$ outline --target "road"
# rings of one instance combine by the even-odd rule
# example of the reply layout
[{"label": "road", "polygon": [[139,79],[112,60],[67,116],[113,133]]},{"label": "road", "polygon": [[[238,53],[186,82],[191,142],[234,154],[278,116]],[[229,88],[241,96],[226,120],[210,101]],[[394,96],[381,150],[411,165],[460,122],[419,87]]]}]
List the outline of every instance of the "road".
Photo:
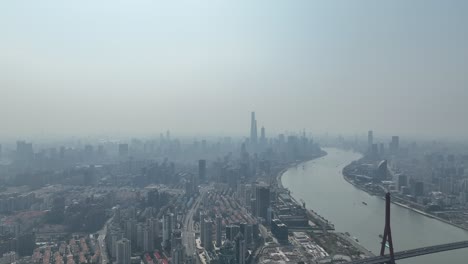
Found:
[{"label": "road", "polygon": [[196,253],[195,239],[196,239],[194,227],[193,215],[197,212],[203,198],[206,194],[213,187],[204,187],[200,189],[200,194],[195,201],[192,206],[188,211],[183,221],[184,224],[182,240],[183,244],[185,247],[187,256],[194,256]]},{"label": "road", "polygon": [[101,263],[104,264],[111,263],[108,259],[107,248],[105,244],[105,239],[107,232],[107,227],[109,223],[113,220],[113,217],[111,217],[104,225],[103,229],[102,229],[98,232],[99,236],[98,237],[98,245],[100,249],[101,255]]}]

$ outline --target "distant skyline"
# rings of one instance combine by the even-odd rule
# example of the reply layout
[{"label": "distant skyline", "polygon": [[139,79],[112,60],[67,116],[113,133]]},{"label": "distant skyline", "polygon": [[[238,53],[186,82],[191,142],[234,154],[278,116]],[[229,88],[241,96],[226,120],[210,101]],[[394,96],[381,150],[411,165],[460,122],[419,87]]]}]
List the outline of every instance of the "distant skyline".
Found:
[{"label": "distant skyline", "polygon": [[156,135],[169,129],[176,135],[250,135],[250,112],[255,110],[258,128],[264,126],[268,137],[284,131],[306,131],[316,134],[327,132],[365,135],[370,128],[377,135],[405,135],[468,140],[468,44],[468,2],[423,0],[407,1],[238,1],[224,2],[202,1],[166,2],[152,1],[19,1],[0,2],[0,138],[19,138],[44,135]]}]

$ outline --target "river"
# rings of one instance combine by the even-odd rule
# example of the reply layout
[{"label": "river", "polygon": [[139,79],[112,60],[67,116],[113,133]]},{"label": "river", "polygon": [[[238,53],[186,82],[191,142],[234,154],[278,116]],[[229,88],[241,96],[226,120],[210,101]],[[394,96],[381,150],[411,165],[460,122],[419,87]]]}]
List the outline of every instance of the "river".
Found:
[{"label": "river", "polygon": [[[344,180],[341,172],[344,166],[361,157],[359,153],[332,148],[326,148],[327,155],[321,158],[304,163],[289,169],[282,175],[282,183],[284,187],[289,189],[294,198],[304,200],[307,208],[312,209],[333,223],[338,232],[348,232],[359,239],[360,243],[377,255],[380,251],[380,241],[379,234],[383,234],[384,224],[384,212],[385,202],[381,198],[370,195],[358,189]],[[464,240],[468,240],[468,232],[450,225],[422,215],[405,208],[392,204],[391,209],[391,224],[394,247],[396,251]],[[464,264],[468,263],[468,248],[429,255],[398,261],[398,263],[407,263],[418,264],[437,263]],[[366,202],[367,206],[362,203]]]}]

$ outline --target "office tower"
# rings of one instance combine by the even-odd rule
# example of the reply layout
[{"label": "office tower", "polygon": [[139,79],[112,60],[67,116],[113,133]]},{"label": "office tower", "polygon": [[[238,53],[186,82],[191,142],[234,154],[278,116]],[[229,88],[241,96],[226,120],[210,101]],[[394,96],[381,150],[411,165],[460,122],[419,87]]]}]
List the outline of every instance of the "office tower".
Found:
[{"label": "office tower", "polygon": [[201,182],[205,182],[206,178],[206,160],[199,160],[198,165],[198,177],[200,181]]},{"label": "office tower", "polygon": [[416,183],[415,181],[414,188],[414,196],[419,197],[424,195],[424,183],[421,181],[417,181]]},{"label": "office tower", "polygon": [[371,151],[371,149],[373,145],[373,132],[374,131],[370,130],[368,132],[368,151]]},{"label": "office tower", "polygon": [[404,174],[399,174],[398,177],[398,190],[401,191],[401,188],[407,186],[408,184],[408,180],[406,175]]},{"label": "office tower", "polygon": [[255,145],[257,142],[257,122],[255,118],[255,112],[252,112],[251,115],[251,124],[250,137],[250,141],[252,145]]},{"label": "office tower", "polygon": [[210,219],[205,219],[204,222],[204,232],[203,239],[204,239],[203,243],[203,247],[208,251],[214,250],[213,249],[213,242],[212,238],[213,228],[213,221]]},{"label": "office tower", "polygon": [[221,246],[222,242],[222,217],[221,215],[217,215],[216,218],[216,246],[219,247]]},{"label": "office tower", "polygon": [[392,136],[392,139],[390,145],[390,150],[393,154],[394,153],[398,152],[399,148],[399,136]]},{"label": "office tower", "polygon": [[170,245],[172,232],[175,227],[175,218],[173,213],[169,213],[164,216],[163,227],[163,245],[166,247]]},{"label": "office tower", "polygon": [[264,142],[266,138],[265,132],[265,128],[263,126],[261,129],[261,138],[262,142]]},{"label": "office tower", "polygon": [[117,243],[117,264],[130,264],[131,262],[131,242],[127,239],[124,238],[124,239],[119,240]]},{"label": "office tower", "polygon": [[119,154],[119,156],[122,157],[127,157],[129,153],[129,148],[128,144],[119,144],[119,150],[118,148]]},{"label": "office tower", "polygon": [[385,148],[383,143],[380,143],[379,146],[379,154],[381,158],[385,155]]},{"label": "office tower", "polygon": [[260,217],[266,220],[268,219],[267,213],[268,209],[270,206],[270,190],[269,186],[261,185],[257,185],[256,188],[256,216]]},{"label": "office tower", "polygon": [[0,161],[2,158],[2,146],[0,143]]}]

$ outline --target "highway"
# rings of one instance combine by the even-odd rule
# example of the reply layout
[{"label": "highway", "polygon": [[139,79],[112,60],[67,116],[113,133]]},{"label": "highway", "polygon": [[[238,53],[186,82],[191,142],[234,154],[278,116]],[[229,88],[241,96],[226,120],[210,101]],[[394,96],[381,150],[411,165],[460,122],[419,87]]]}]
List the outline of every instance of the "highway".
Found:
[{"label": "highway", "polygon": [[196,237],[195,234],[193,217],[201,203],[201,202],[207,191],[211,190],[211,187],[204,187],[200,189],[200,194],[195,201],[192,206],[188,211],[183,221],[184,227],[183,229],[182,242],[186,249],[186,256],[194,256],[196,253],[196,248],[195,241]]},{"label": "highway", "polygon": [[97,233],[99,234],[98,239],[98,245],[100,249],[101,255],[101,263],[104,264],[110,263],[108,259],[107,248],[105,244],[105,239],[107,232],[107,227],[109,223],[113,220],[113,217],[111,217],[104,225],[103,229],[102,229]]},{"label": "highway", "polygon": [[[468,241],[460,241],[462,242],[457,242],[445,244],[426,247],[396,252],[394,258],[398,260],[415,257],[423,255],[432,254],[440,252],[454,250],[464,248],[468,248]],[[390,261],[390,255],[385,255],[383,256],[379,256],[348,262],[346,263],[350,264],[375,264],[386,263]]]}]

